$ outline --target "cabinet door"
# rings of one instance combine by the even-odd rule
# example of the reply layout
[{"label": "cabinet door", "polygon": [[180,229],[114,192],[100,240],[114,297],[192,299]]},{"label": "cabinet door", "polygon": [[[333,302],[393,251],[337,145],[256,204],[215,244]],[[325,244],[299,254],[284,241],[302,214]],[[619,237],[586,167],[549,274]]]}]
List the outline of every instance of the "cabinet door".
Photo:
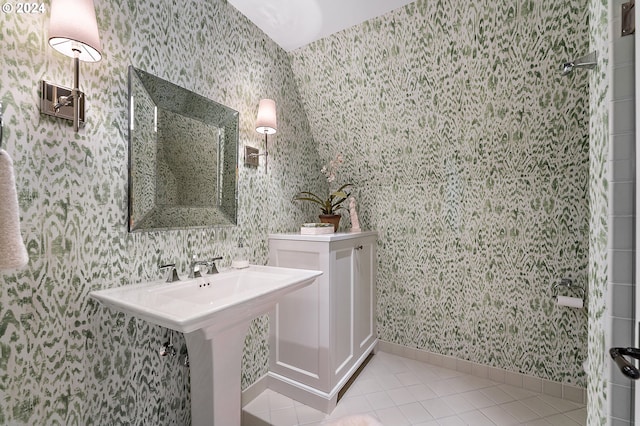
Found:
[{"label": "cabinet door", "polygon": [[[270,322],[270,370],[276,373],[321,390],[328,391],[330,387],[328,372],[327,348],[328,344],[325,330],[328,322],[327,301],[329,278],[324,274],[312,284],[282,297],[273,311],[269,312]],[[317,250],[307,248],[298,248],[301,244],[270,244],[270,264],[276,266],[319,270],[323,270],[326,255]]]},{"label": "cabinet door", "polygon": [[331,317],[333,330],[332,337],[332,362],[334,379],[332,383],[333,385],[346,374],[355,361],[353,350],[354,344],[353,333],[353,249],[349,243],[349,247],[332,250],[331,283]]},{"label": "cabinet door", "polygon": [[375,276],[376,254],[374,242],[363,242],[362,246],[355,247],[353,260],[354,274],[354,340],[356,357],[369,347],[376,337],[375,309],[376,305],[375,282]]}]

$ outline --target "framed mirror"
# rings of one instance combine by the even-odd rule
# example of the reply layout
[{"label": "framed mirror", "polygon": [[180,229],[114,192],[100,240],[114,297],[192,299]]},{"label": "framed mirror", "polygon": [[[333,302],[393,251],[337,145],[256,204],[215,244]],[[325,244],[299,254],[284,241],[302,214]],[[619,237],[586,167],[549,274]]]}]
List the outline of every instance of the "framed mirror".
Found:
[{"label": "framed mirror", "polygon": [[237,169],[239,112],[139,69],[129,66],[129,232],[236,225],[237,217]]}]

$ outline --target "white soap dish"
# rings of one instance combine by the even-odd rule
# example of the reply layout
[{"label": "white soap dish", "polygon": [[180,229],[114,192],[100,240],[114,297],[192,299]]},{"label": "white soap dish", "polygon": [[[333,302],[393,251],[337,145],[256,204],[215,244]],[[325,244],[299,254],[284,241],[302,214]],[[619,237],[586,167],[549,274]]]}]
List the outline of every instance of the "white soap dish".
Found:
[{"label": "white soap dish", "polygon": [[231,264],[231,268],[238,269],[243,269],[249,267],[249,261],[247,260],[233,260]]}]

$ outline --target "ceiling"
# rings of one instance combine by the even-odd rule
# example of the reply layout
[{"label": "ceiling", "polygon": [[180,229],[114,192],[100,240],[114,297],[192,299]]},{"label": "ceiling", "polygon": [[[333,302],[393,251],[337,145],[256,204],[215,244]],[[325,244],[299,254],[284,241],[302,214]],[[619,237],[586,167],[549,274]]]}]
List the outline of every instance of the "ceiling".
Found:
[{"label": "ceiling", "polygon": [[280,46],[286,51],[291,51],[315,41],[403,6],[416,0],[227,0],[233,6],[246,16]]}]

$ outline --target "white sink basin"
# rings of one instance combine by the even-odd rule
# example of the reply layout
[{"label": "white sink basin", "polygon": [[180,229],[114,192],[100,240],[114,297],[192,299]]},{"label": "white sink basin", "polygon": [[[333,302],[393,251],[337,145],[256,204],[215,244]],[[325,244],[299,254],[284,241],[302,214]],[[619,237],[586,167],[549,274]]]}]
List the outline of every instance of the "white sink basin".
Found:
[{"label": "white sink basin", "polygon": [[318,271],[265,266],[251,266],[245,269],[229,270],[213,275],[171,283],[160,281],[91,292],[90,296],[111,308],[162,326],[185,333],[190,362],[192,413],[192,426],[209,425],[240,426],[241,414],[241,362],[245,336],[252,319],[269,311],[282,296],[312,283],[322,272]]},{"label": "white sink basin", "polygon": [[251,266],[245,269],[229,270],[217,274],[171,283],[159,281],[90,292],[91,297],[114,309],[165,327],[185,333],[191,332],[213,324],[217,321],[227,323],[253,318],[263,313],[265,303],[269,305],[282,295],[308,284],[322,272],[318,271],[262,266]]}]

